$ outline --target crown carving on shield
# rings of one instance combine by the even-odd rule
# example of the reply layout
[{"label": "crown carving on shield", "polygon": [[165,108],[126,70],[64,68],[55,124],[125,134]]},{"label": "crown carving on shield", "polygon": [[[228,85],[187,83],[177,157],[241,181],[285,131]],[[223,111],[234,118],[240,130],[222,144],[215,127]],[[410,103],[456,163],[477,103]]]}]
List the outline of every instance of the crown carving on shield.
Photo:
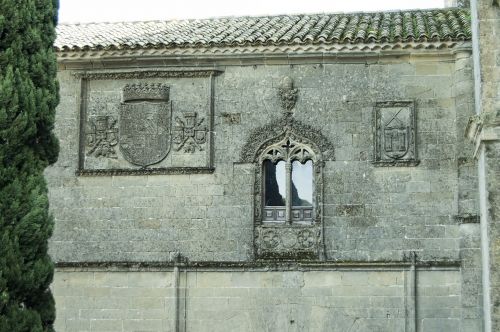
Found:
[{"label": "crown carving on shield", "polygon": [[160,100],[169,101],[169,86],[159,83],[137,83],[135,84],[127,84],[123,89],[123,102],[138,100]]}]

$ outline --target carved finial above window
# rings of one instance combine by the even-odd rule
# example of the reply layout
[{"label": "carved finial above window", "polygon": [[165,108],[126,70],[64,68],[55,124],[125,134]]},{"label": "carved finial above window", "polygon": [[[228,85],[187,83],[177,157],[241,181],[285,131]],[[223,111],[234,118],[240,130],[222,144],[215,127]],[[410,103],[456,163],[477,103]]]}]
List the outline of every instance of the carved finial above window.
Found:
[{"label": "carved finial above window", "polygon": [[280,98],[282,108],[283,108],[284,112],[288,113],[292,113],[296,103],[298,95],[298,89],[293,87],[293,80],[289,77],[284,77],[281,82],[278,94]]}]

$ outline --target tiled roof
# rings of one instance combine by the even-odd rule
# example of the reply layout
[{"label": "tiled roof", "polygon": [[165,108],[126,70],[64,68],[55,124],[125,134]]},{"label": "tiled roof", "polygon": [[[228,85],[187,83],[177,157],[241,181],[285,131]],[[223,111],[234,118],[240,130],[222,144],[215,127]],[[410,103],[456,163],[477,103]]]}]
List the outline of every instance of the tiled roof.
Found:
[{"label": "tiled roof", "polygon": [[145,22],[60,24],[57,29],[56,51],[66,51],[120,49],[180,48],[185,47],[220,47],[243,46],[277,45],[330,44],[376,44],[471,40],[470,12],[466,9],[438,9],[436,10],[422,10],[364,13],[267,16],[261,17],[235,17],[195,20],[151,21]]}]

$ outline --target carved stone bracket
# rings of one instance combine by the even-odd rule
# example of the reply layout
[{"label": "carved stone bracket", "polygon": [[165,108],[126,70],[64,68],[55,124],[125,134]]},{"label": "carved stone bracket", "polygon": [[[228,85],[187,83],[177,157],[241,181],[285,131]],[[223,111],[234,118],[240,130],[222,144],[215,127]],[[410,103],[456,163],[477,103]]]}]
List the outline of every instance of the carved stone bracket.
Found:
[{"label": "carved stone bracket", "polygon": [[470,117],[467,125],[465,131],[465,135],[475,146],[474,157],[476,157],[478,153],[480,147],[482,143],[490,141],[500,141],[500,102],[495,107],[495,112],[483,112],[479,115],[474,115]]},{"label": "carved stone bracket", "polygon": [[465,137],[467,137],[471,142],[475,143],[478,136],[481,131],[483,124],[483,119],[477,114],[470,117],[469,118],[465,131]]}]

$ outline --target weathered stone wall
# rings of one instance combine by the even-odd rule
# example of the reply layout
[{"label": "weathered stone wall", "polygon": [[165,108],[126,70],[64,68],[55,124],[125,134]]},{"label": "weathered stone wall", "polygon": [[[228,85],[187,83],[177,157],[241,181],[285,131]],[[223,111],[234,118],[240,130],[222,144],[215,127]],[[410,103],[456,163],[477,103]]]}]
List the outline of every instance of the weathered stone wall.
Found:
[{"label": "weathered stone wall", "polygon": [[[456,144],[457,158],[458,192],[458,212],[457,219],[461,224],[460,228],[461,246],[460,258],[462,262],[462,320],[463,331],[482,331],[482,302],[480,296],[482,284],[481,279],[482,275],[481,266],[480,237],[479,220],[477,168],[473,155],[474,146],[460,138]],[[474,90],[473,83],[470,79],[472,75],[472,61],[469,51],[464,51],[456,54],[454,84],[452,89],[455,98],[456,118],[456,137],[461,137],[471,114],[473,114],[474,104],[473,94]]]},{"label": "weathered stone wall", "polygon": [[477,125],[469,127],[469,136],[473,139],[478,161],[478,175],[480,198],[481,230],[482,235],[483,275],[484,313],[485,331],[497,331],[500,326],[500,273],[498,268],[500,261],[500,246],[499,242],[500,234],[499,220],[500,196],[500,89],[500,47],[498,42],[500,34],[500,1],[476,0],[471,2],[473,22],[473,43],[475,78],[475,100],[477,116],[471,123]]},{"label": "weathered stone wall", "polygon": [[75,271],[57,271],[52,287],[57,306],[57,319],[54,327],[56,331],[170,331],[174,323],[175,297],[171,272],[148,272],[144,273],[130,272],[97,272]]},{"label": "weathered stone wall", "polygon": [[[218,75],[149,77],[128,75],[103,78],[101,74],[118,69],[99,70],[100,79],[82,79],[73,73],[90,67],[80,62],[74,71],[69,63],[59,73],[61,97],[55,128],[62,144],[58,163],[45,171],[50,188],[50,203],[56,222],[49,253],[60,267],[53,287],[58,305],[58,331],[150,330],[171,331],[174,325],[175,272],[111,270],[116,262],[171,263],[173,254],[179,252],[185,264],[205,262],[244,262],[250,271],[181,271],[178,289],[187,289],[182,313],[187,331],[226,330],[303,330],[412,331],[476,331],[481,328],[480,276],[477,213],[477,179],[469,148],[464,142],[463,129],[473,110],[471,60],[468,49],[453,52],[440,51],[369,57],[314,59],[293,62],[261,59],[251,61],[211,63]],[[283,76],[291,77],[298,92],[293,118],[321,133],[332,145],[334,160],[326,161],[323,170],[323,210],[325,261],[355,263],[377,262],[377,269],[291,271],[274,266],[274,272],[258,270],[254,263],[254,197],[255,165],[240,158],[252,131],[282,117],[278,92]],[[172,150],[164,161],[147,169],[127,163],[116,145],[117,159],[89,154],[87,121],[93,116],[110,114],[119,120],[120,94],[125,84],[158,83],[170,86],[172,120],[194,110],[205,118],[207,129],[202,151]],[[381,167],[374,164],[374,107],[376,102],[414,100],[416,116],[416,160],[412,165]],[[407,282],[410,271],[390,264],[407,262],[412,252],[435,268],[419,268],[414,289],[417,294],[416,309],[408,306],[413,296]],[[159,69],[192,72],[201,66],[163,68]],[[90,269],[104,261],[110,270]],[[139,66],[141,70],[158,71],[156,67]]]},{"label": "weathered stone wall", "polygon": [[484,170],[485,182],[484,191],[486,194],[486,203],[487,209],[488,221],[487,230],[485,230],[489,239],[488,243],[489,257],[490,296],[492,331],[500,328],[500,273],[499,269],[500,261],[500,228],[499,224],[500,214],[500,143],[498,139],[496,142],[488,144],[484,146]]},{"label": "weathered stone wall", "polygon": [[58,270],[53,288],[58,306],[56,331],[174,331],[176,316],[179,320],[179,331],[350,331],[415,331],[409,327],[416,324],[418,331],[460,331],[461,322],[460,303],[460,273],[456,270],[426,270],[418,272],[417,317],[406,314],[414,301],[408,293],[409,271],[398,269],[387,271],[376,269],[343,269],[324,271],[290,271],[286,272],[256,271],[189,271],[180,273],[178,317],[175,311],[174,272],[108,272],[100,271],[74,272],[66,270]]},{"label": "weathered stone wall", "polygon": [[[410,251],[417,251],[420,259],[459,259],[459,224],[454,216],[474,209],[475,196],[467,193],[472,189],[463,166],[457,179],[457,163],[462,162],[459,145],[462,138],[453,124],[457,118],[454,91],[456,71],[453,57],[406,56],[367,63],[334,63],[287,65],[226,66],[214,82],[214,174],[77,176],[80,83],[69,70],[60,72],[62,102],[58,111],[57,131],[62,145],[60,161],[46,172],[50,185],[51,206],[57,223],[51,243],[51,253],[56,261],[153,261],[166,259],[170,252],[177,251],[190,260],[248,260],[252,257],[253,225],[253,173],[251,164],[239,164],[241,151],[252,129],[265,125],[281,116],[277,88],[282,76],[291,76],[299,92],[294,117],[322,132],[333,143],[335,161],[327,161],[324,170],[324,214],[326,254],[328,259],[343,260],[399,260]],[[373,155],[372,116],[375,101],[415,100],[417,116],[417,153],[420,164],[415,167],[375,167],[371,162]],[[183,105],[183,94],[175,96],[176,84],[185,83],[183,78],[162,80],[171,85],[171,100]],[[112,83],[114,87],[125,85],[130,79]],[[227,121],[229,113],[239,121]],[[460,125],[465,115],[459,115]]]}]

